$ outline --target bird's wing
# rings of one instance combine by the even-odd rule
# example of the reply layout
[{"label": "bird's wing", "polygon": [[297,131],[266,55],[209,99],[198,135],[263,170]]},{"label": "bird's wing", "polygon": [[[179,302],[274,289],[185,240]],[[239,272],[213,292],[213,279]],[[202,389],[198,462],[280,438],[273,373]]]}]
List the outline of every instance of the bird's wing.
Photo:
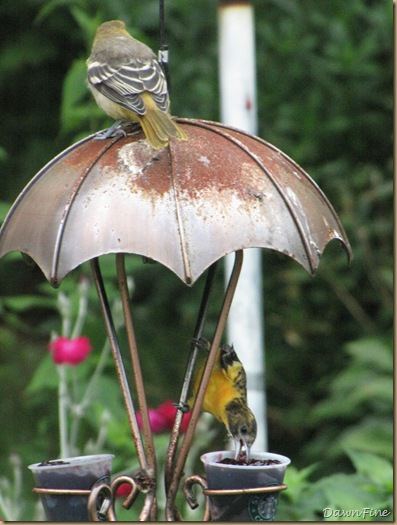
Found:
[{"label": "bird's wing", "polygon": [[243,366],[232,346],[225,345],[222,348],[220,357],[221,365],[224,374],[228,379],[235,387],[241,395],[242,399],[246,401],[247,396],[246,391],[247,391],[246,382],[246,373]]},{"label": "bird's wing", "polygon": [[145,114],[146,109],[140,94],[144,92],[150,92],[160,110],[164,111],[168,111],[169,103],[166,80],[158,63],[156,60],[147,61],[137,59],[116,68],[98,61],[94,61],[88,68],[88,82],[109,99],[127,109],[135,112],[141,115]]}]

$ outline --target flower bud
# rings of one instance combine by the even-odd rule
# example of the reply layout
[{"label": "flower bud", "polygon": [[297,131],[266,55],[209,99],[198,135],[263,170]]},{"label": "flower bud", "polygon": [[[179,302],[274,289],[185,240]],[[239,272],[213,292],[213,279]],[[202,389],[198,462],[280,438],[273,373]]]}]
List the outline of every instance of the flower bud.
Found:
[{"label": "flower bud", "polygon": [[86,359],[92,348],[89,338],[84,336],[81,336],[74,339],[69,339],[65,337],[58,337],[47,346],[52,354],[52,359],[57,365],[64,364],[75,366]]}]

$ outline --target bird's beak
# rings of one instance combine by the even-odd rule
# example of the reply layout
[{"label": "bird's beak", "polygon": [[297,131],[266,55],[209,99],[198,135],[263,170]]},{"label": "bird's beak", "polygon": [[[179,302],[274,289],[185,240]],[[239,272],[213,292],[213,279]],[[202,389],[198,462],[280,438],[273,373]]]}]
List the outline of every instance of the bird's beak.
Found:
[{"label": "bird's beak", "polygon": [[244,441],[244,445],[246,453],[247,463],[249,462],[250,456],[250,450],[251,446],[249,445]]},{"label": "bird's beak", "polygon": [[250,447],[243,438],[238,441],[236,441],[236,455],[235,459],[238,460],[241,456],[245,455],[246,457],[247,462],[249,461],[250,453]]}]

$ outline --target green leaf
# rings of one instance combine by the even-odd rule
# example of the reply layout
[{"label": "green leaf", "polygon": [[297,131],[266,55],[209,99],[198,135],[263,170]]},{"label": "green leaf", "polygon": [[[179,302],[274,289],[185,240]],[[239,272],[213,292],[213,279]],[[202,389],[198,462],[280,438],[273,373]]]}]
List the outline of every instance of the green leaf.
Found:
[{"label": "green leaf", "polygon": [[17,312],[21,313],[27,310],[35,308],[56,308],[56,305],[53,299],[47,297],[35,295],[19,295],[14,297],[6,297],[1,299],[5,306]]},{"label": "green leaf", "polygon": [[4,220],[7,214],[10,209],[10,204],[4,201],[0,201],[0,224]]},{"label": "green leaf", "polygon": [[94,18],[91,13],[87,13],[82,9],[77,6],[72,6],[70,10],[71,13],[80,27],[84,36],[88,48],[90,47],[93,41],[97,27],[104,21],[102,13],[98,9]]},{"label": "green leaf", "polygon": [[307,484],[310,483],[309,480],[310,475],[316,470],[318,464],[314,464],[299,470],[292,466],[288,466],[286,471],[284,483],[288,486],[288,490],[286,494],[291,501],[297,502],[301,496],[301,492],[307,488]]},{"label": "green leaf", "polygon": [[358,424],[347,429],[340,435],[339,442],[339,446],[345,449],[367,452],[376,454],[388,458],[392,459],[393,455],[393,431],[392,416],[390,419],[371,416],[364,419]]},{"label": "green leaf", "polygon": [[373,370],[377,370],[391,373],[393,369],[393,355],[392,348],[386,344],[379,338],[369,338],[347,343],[346,348],[347,352],[355,359],[358,364],[370,367]]},{"label": "green leaf", "polygon": [[29,396],[45,389],[49,389],[56,390],[58,387],[58,375],[53,361],[50,354],[48,354],[40,361],[24,393]]},{"label": "green leaf", "polygon": [[[379,502],[379,495],[368,491],[365,479],[358,475],[336,474],[322,479],[315,485],[323,492],[325,499],[325,508],[329,509],[342,510],[346,511],[353,510],[360,511],[355,515],[338,516],[338,521],[363,521],[363,516],[359,513],[364,508],[368,508],[377,509]],[[331,521],[335,521],[335,517],[331,516],[327,519]]]},{"label": "green leaf", "polygon": [[76,59],[72,64],[65,78],[63,86],[61,110],[61,129],[63,133],[74,131],[79,128],[82,122],[87,121],[91,113],[90,106],[87,102],[89,94],[86,82],[86,65],[84,59]]},{"label": "green leaf", "polygon": [[382,485],[388,490],[392,490],[393,482],[393,467],[390,461],[384,458],[372,453],[359,451],[347,448],[346,452],[352,461],[358,473],[369,477],[373,481]]}]

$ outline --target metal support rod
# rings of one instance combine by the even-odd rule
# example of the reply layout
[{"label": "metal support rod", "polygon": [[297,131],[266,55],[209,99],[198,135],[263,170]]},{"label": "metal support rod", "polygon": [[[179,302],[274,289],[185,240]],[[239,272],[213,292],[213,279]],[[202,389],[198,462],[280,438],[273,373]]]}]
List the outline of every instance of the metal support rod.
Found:
[{"label": "metal support rod", "polygon": [[150,424],[143,379],[138,352],[131,312],[129,301],[127,281],[124,263],[125,258],[123,254],[116,254],[116,263],[118,283],[121,298],[126,330],[131,358],[134,380],[136,388],[139,407],[142,419],[142,431],[146,447],[146,455],[148,464],[148,468],[153,469],[153,475],[155,478],[156,461],[154,444]]},{"label": "metal support rod", "polygon": [[267,486],[250,488],[230,489],[204,489],[203,492],[205,495],[222,496],[233,495],[256,494],[272,493],[287,490],[288,486],[284,484],[280,484],[278,485],[271,485]]},{"label": "metal support rod", "polygon": [[164,4],[164,0],[159,0],[159,14],[160,24],[159,28],[160,32],[160,49],[162,49],[165,44],[165,21]]},{"label": "metal support rod", "polygon": [[207,275],[195,328],[190,352],[183,383],[177,411],[171,435],[165,463],[165,485],[167,495],[172,477],[173,469],[180,431],[185,407],[187,402],[189,390],[192,379],[198,352],[198,346],[196,341],[201,337],[208,309],[210,295],[214,281],[217,264],[216,261],[209,269]]},{"label": "metal support rod", "polygon": [[126,408],[132,434],[137,452],[139,462],[142,469],[147,470],[148,466],[135,412],[122,359],[116,332],[113,321],[108,300],[99,265],[98,258],[91,259],[91,265],[94,281],[97,291],[103,314],[115,364],[118,378],[121,390]]},{"label": "metal support rod", "polygon": [[241,250],[235,252],[235,261],[233,269],[225,295],[217,326],[214,335],[199,387],[189,423],[186,431],[173,473],[171,484],[167,495],[166,516],[166,521],[175,521],[175,514],[174,510],[175,504],[175,499],[186,460],[197,423],[206,391],[214,364],[218,347],[219,347],[226,323],[228,315],[238,281],[243,261],[243,251]]},{"label": "metal support rod", "polygon": [[165,42],[165,21],[164,0],[159,0],[159,4],[160,32],[160,46],[158,56],[160,65],[163,69],[166,78],[167,84],[168,93],[171,94],[171,81],[168,60],[168,46]]},{"label": "metal support rod", "polygon": [[208,310],[210,294],[213,286],[217,262],[209,268],[200,306],[199,313],[193,335],[193,341],[191,347],[191,353],[187,367],[181,392],[180,403],[182,405],[187,402],[188,395],[198,351],[198,347],[196,340],[201,338]]},{"label": "metal support rod", "polygon": [[[153,480],[156,481],[156,458],[153,437],[151,429],[144,385],[137,345],[130,306],[126,273],[125,272],[125,254],[116,254],[116,265],[119,290],[121,299],[128,342],[137,397],[142,420],[142,431],[145,443],[146,457],[147,461],[148,473]],[[146,515],[146,512],[150,512],[155,496],[155,485],[147,494],[142,514]]]}]

